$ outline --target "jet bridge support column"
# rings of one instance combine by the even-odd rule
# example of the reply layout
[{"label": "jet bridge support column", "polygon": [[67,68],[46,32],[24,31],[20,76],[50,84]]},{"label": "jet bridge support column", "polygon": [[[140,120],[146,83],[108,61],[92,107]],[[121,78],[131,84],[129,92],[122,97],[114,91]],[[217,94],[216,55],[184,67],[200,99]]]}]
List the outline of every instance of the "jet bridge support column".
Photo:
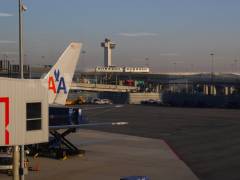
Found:
[{"label": "jet bridge support column", "polygon": [[217,94],[216,87],[217,86],[211,85],[210,88],[210,94],[215,96]]},{"label": "jet bridge support column", "polygon": [[229,88],[230,87],[226,86],[224,88],[224,93],[227,97],[229,94]]},{"label": "jet bridge support column", "polygon": [[234,87],[230,87],[230,94],[233,94],[234,92]]},{"label": "jet bridge support column", "polygon": [[209,89],[208,85],[204,85],[203,87],[204,93],[204,95],[208,95],[209,93]]}]

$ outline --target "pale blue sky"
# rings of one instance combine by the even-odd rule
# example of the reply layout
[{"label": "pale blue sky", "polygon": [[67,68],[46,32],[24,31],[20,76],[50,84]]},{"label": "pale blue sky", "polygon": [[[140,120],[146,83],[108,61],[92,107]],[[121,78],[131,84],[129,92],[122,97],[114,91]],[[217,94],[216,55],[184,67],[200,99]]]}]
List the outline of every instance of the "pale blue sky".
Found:
[{"label": "pale blue sky", "polygon": [[[141,66],[145,65],[145,58],[148,57],[152,68],[156,72],[166,72],[173,71],[173,63],[177,62],[177,71],[209,71],[210,61],[210,51],[214,49],[215,55],[215,70],[220,71],[230,71],[235,68],[233,62],[235,58],[240,58],[240,0],[84,0],[23,0],[29,9],[24,15],[24,42],[26,58],[27,63],[36,64],[41,64],[54,63],[60,54],[70,41],[78,41],[82,42],[87,53],[81,57],[79,67],[82,69],[92,68],[103,63],[103,51],[99,43],[108,37],[118,44],[113,52],[113,64],[117,65],[134,66],[132,65]],[[17,60],[17,49],[18,33],[17,0],[0,0],[0,57],[7,52],[10,57]]]}]

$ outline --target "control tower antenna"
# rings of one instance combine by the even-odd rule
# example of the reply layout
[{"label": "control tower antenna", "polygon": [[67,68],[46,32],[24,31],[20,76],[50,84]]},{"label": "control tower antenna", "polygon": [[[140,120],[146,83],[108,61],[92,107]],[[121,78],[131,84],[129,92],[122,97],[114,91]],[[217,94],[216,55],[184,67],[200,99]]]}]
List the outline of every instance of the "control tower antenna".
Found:
[{"label": "control tower antenna", "polygon": [[101,47],[105,48],[104,49],[104,66],[107,67],[112,66],[112,48],[113,50],[116,46],[116,44],[111,41],[112,40],[106,38],[104,42],[101,43]]}]

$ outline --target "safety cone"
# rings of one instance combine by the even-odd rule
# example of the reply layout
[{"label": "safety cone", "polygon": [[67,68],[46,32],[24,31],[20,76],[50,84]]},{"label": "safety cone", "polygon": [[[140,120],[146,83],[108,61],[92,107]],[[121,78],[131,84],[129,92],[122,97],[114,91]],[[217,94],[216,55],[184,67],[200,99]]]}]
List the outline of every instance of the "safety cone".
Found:
[{"label": "safety cone", "polygon": [[67,155],[63,155],[65,156],[61,159],[63,160],[67,160],[68,159]]},{"label": "safety cone", "polygon": [[24,174],[27,175],[28,173],[29,165],[29,161],[27,157],[24,161]]},{"label": "safety cone", "polygon": [[38,161],[35,165],[34,163],[34,167],[33,165],[30,169],[32,171],[40,171],[40,165]]},{"label": "safety cone", "polygon": [[30,166],[29,170],[34,171],[40,171],[40,164],[38,156],[38,152],[37,154],[35,154],[33,158],[35,162],[35,163],[31,168]]}]

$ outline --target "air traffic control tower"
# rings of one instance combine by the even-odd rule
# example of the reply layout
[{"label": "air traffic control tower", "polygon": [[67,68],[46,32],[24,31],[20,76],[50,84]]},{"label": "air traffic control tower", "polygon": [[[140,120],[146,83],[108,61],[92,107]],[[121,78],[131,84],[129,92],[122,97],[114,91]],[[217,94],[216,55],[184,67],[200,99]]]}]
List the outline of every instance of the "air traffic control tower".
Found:
[{"label": "air traffic control tower", "polygon": [[104,66],[107,67],[112,66],[112,49],[114,49],[116,45],[116,44],[111,41],[111,40],[106,38],[104,42],[101,43],[101,47],[105,48],[104,49]]}]

